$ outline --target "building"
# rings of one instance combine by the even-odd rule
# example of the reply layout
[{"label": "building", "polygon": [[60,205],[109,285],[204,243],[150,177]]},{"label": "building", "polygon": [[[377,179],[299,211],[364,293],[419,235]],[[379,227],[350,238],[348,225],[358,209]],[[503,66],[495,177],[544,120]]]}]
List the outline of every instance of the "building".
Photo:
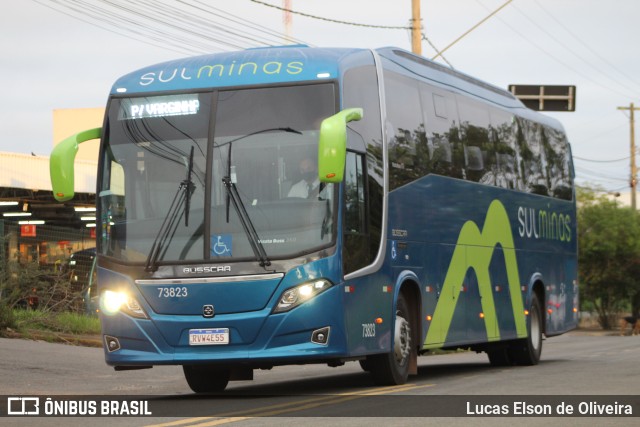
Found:
[{"label": "building", "polygon": [[[30,154],[0,152],[0,270],[13,260],[22,263],[37,262],[42,266],[54,267],[61,264],[73,253],[80,250],[95,247],[95,197],[97,162],[99,141],[87,141],[81,145],[76,158],[75,179],[76,195],[72,201],[61,203],[54,199],[49,174],[49,157]],[[54,144],[77,132],[102,125],[104,108],[74,110],[55,110],[53,114],[54,120]]]}]

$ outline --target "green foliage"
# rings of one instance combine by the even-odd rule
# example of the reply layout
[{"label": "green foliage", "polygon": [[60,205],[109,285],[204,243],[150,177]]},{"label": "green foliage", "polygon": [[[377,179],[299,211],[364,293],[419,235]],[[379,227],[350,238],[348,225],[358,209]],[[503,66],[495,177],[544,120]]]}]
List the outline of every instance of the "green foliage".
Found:
[{"label": "green foliage", "polygon": [[629,208],[620,206],[594,190],[579,188],[578,197],[579,202],[578,215],[579,269],[581,285],[581,296],[583,300],[592,304],[598,313],[600,326],[608,330],[614,325],[617,314],[628,306],[640,293],[640,215]]},{"label": "green foliage", "polygon": [[81,289],[74,289],[67,273],[56,271],[42,267],[35,262],[29,263],[20,263],[16,261],[12,261],[5,264],[5,270],[0,271],[0,303],[9,310],[19,308],[31,310],[38,309],[45,312],[82,311],[82,298]]},{"label": "green foliage", "polygon": [[57,322],[56,323],[59,331],[75,334],[100,334],[101,329],[98,317],[82,314],[70,312],[64,312],[58,314],[56,317]]},{"label": "green foliage", "polygon": [[0,302],[0,331],[4,329],[11,328],[15,328],[16,324],[15,318],[13,310],[1,301]]},{"label": "green foliage", "polygon": [[89,316],[82,314],[69,312],[51,313],[50,311],[32,310],[22,310],[18,309],[13,311],[15,329],[23,331],[28,330],[34,330],[58,332],[83,335],[100,334],[100,323],[98,318]]}]

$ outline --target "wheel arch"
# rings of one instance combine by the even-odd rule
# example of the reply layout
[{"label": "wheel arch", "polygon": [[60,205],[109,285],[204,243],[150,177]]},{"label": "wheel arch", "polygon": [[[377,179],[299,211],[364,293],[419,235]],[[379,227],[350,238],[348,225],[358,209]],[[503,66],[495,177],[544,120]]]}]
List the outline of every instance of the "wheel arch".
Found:
[{"label": "wheel arch", "polygon": [[546,331],[546,321],[543,319],[546,319],[545,304],[545,288],[543,280],[541,275],[533,278],[531,287],[531,291],[527,299],[527,306],[531,307],[533,295],[536,295],[540,304],[541,318],[543,321],[541,322],[543,335]]},{"label": "wheel arch", "polygon": [[414,356],[410,362],[409,375],[417,375],[417,355],[421,348],[421,340],[423,331],[423,327],[421,319],[422,307],[422,296],[417,275],[410,271],[404,271],[398,277],[396,284],[396,290],[394,298],[394,307],[396,306],[398,298],[402,293],[407,304],[412,317],[411,322],[414,327],[412,329],[412,338],[415,349]]}]

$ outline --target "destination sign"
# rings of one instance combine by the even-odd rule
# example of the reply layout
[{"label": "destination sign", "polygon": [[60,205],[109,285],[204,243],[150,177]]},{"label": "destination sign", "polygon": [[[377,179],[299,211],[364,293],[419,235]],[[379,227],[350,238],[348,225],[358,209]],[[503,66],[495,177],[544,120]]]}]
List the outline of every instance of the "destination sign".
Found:
[{"label": "destination sign", "polygon": [[161,117],[189,115],[193,115],[199,113],[200,103],[197,95],[189,94],[191,95],[177,95],[139,98],[127,98],[122,101],[119,116],[119,120],[130,120]]}]

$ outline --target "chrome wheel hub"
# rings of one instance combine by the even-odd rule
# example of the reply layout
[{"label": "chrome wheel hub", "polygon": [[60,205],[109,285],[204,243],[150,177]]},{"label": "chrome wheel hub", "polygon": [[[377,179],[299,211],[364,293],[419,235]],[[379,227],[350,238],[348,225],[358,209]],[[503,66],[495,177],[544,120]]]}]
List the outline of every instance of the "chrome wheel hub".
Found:
[{"label": "chrome wheel hub", "polygon": [[395,328],[394,349],[395,358],[398,364],[403,365],[407,362],[411,348],[411,335],[410,324],[405,318],[398,314],[396,316]]}]

